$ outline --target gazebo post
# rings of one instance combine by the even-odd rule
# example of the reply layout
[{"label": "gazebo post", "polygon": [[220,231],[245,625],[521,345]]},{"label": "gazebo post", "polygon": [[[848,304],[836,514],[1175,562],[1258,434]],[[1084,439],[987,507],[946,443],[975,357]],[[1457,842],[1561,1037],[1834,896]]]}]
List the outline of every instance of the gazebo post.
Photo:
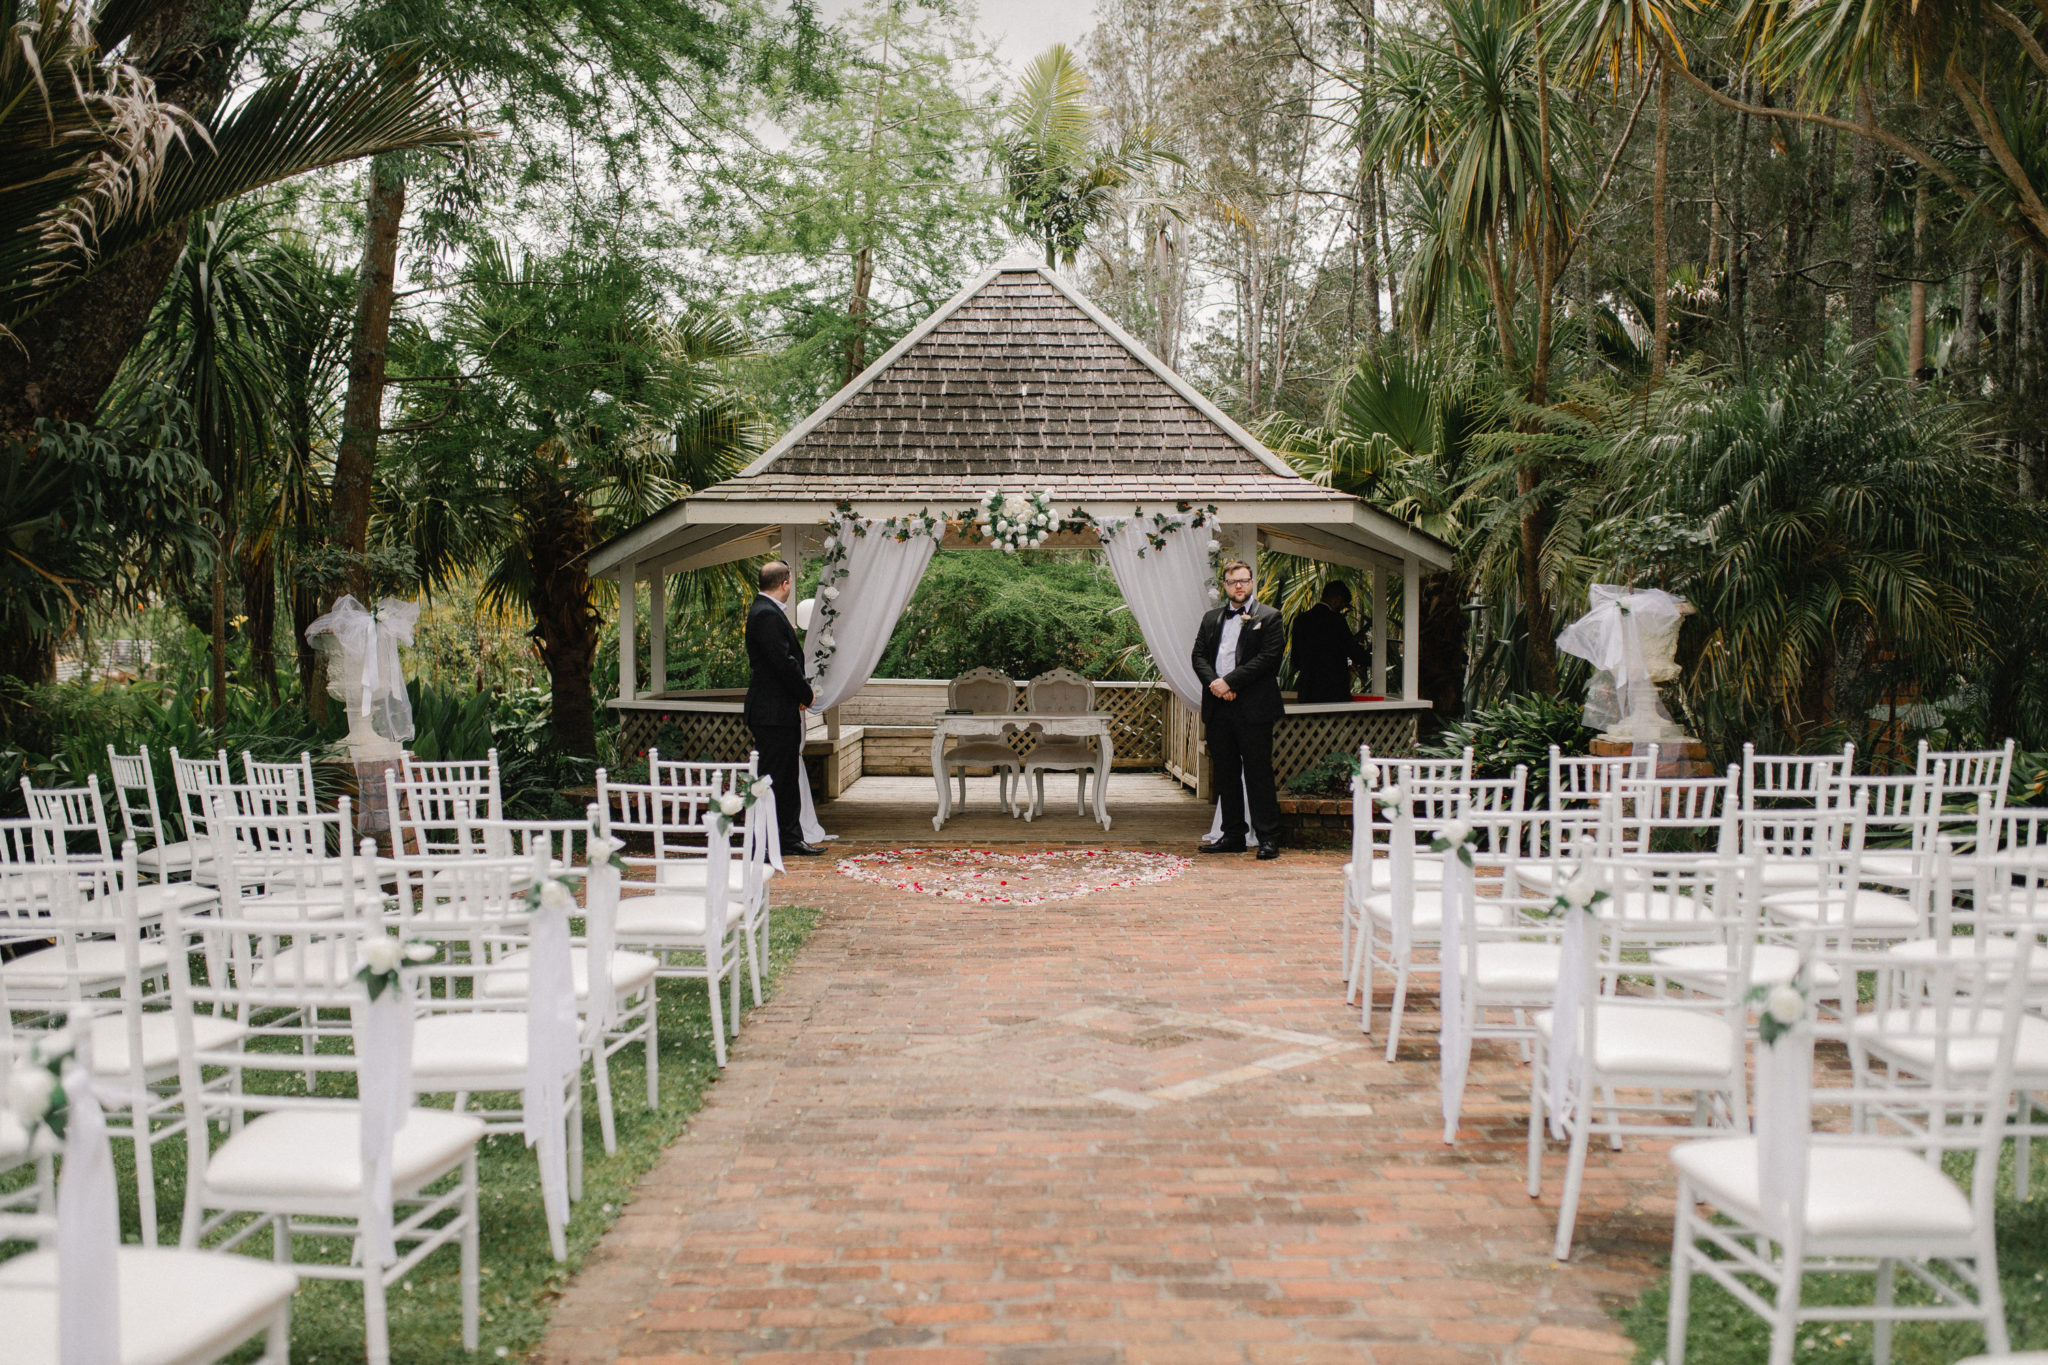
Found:
[{"label": "gazebo post", "polygon": [[657,697],[667,691],[668,673],[666,656],[667,633],[666,574],[658,571],[650,576],[648,600],[650,635],[650,669],[648,694]]},{"label": "gazebo post", "polygon": [[619,699],[625,702],[636,699],[637,563],[628,563],[623,568],[619,583],[619,630],[620,666]]},{"label": "gazebo post", "polygon": [[1388,652],[1387,611],[1387,576],[1385,567],[1376,565],[1370,572],[1372,614],[1371,637],[1371,671],[1369,692],[1373,695],[1385,697],[1387,693]]},{"label": "gazebo post", "polygon": [[[787,523],[779,528],[777,554],[788,567],[793,581],[801,577],[803,566],[801,538],[802,527]],[[793,588],[785,608],[794,625],[796,616],[797,600],[796,592]]]},{"label": "gazebo post", "polygon": [[1255,525],[1246,523],[1233,523],[1222,527],[1226,559],[1234,558],[1243,560],[1252,567],[1256,583],[1258,571],[1257,547],[1257,529]]},{"label": "gazebo post", "polygon": [[1402,694],[1404,700],[1413,701],[1419,699],[1420,610],[1420,562],[1412,557],[1404,557],[1402,561],[1403,571],[1403,615]]}]

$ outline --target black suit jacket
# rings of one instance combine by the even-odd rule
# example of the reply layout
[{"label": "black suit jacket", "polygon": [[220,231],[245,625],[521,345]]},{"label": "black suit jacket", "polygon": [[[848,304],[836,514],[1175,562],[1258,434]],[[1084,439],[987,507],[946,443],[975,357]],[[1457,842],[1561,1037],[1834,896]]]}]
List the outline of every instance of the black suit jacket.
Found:
[{"label": "black suit jacket", "polygon": [[745,722],[751,729],[800,727],[800,709],[810,704],[815,693],[805,676],[802,652],[796,632],[781,605],[765,595],[755,597],[746,622],[746,642],[751,672],[743,713]]},{"label": "black suit jacket", "polygon": [[1279,611],[1255,600],[1247,604],[1247,617],[1239,635],[1236,666],[1223,678],[1229,688],[1238,694],[1236,702],[1227,702],[1206,690],[1217,677],[1216,661],[1221,642],[1225,608],[1220,606],[1204,615],[1193,650],[1192,664],[1203,686],[1202,713],[1205,723],[1212,723],[1228,712],[1250,724],[1273,723],[1284,714],[1284,703],[1278,683],[1278,674],[1285,646],[1284,631]]},{"label": "black suit jacket", "polygon": [[1298,701],[1306,703],[1349,702],[1352,666],[1369,677],[1371,654],[1351,632],[1343,615],[1320,602],[1297,616],[1292,627],[1292,657],[1296,672]]}]

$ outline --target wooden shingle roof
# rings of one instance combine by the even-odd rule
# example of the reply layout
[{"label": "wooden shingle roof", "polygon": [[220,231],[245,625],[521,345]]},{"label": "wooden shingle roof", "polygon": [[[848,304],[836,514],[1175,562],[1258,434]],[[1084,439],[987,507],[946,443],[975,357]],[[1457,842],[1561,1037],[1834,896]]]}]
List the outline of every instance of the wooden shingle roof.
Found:
[{"label": "wooden shingle roof", "polygon": [[780,498],[962,502],[987,489],[1049,491],[1056,503],[1241,499],[1330,502],[1350,499],[1296,475],[1050,272],[1028,260],[1011,258],[974,289],[947,306],[743,474],[695,494],[702,500]]}]

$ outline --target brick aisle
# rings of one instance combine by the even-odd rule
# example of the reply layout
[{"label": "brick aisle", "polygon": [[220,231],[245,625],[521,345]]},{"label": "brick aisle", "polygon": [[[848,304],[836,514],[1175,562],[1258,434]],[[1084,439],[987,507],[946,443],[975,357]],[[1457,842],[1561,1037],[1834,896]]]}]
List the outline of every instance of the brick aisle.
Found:
[{"label": "brick aisle", "polygon": [[1334,975],[1340,857],[1292,852],[1276,864],[1208,857],[1178,881],[1036,907],[980,907],[874,887],[834,874],[829,859],[794,867],[778,898],[828,911],[772,1001],[751,1016],[728,1073],[560,1302],[542,1359],[560,1365],[748,1360],[843,1365],[1113,1365],[1117,1362],[1579,1362],[1627,1357],[1607,1309],[1639,1292],[1668,1243],[1671,1185],[1658,1150],[1593,1154],[1576,1259],[1561,1269],[1548,1256],[1562,1158],[1553,1151],[1540,1204],[1522,1192],[1526,1072],[1504,1048],[1480,1048],[1459,1146],[1439,1143],[1431,992],[1410,1015],[1399,1063],[1363,1041]]}]

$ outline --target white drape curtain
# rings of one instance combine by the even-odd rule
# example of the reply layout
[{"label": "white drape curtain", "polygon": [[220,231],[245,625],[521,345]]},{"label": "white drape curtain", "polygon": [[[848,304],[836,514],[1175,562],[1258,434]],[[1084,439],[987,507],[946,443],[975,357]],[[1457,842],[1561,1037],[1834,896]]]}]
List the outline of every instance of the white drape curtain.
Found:
[{"label": "white drape curtain", "polygon": [[1125,602],[1133,614],[1165,685],[1188,707],[1200,709],[1202,688],[1190,660],[1203,614],[1210,608],[1209,528],[1184,525],[1163,535],[1164,546],[1153,546],[1148,537],[1149,521],[1133,520],[1105,527],[1102,539],[1108,562]]},{"label": "white drape curtain", "polygon": [[[837,618],[817,610],[805,635],[806,672],[814,679],[813,710],[824,711],[861,689],[873,674],[898,621],[937,549],[937,539],[920,531],[900,540],[876,522],[862,522],[866,534],[856,534],[849,518],[831,525],[830,534],[850,538],[844,574],[835,579]],[[819,823],[807,776],[800,764],[800,821],[806,842],[815,843],[830,837]],[[818,676],[824,638],[828,631],[835,645],[821,680]]]}]

